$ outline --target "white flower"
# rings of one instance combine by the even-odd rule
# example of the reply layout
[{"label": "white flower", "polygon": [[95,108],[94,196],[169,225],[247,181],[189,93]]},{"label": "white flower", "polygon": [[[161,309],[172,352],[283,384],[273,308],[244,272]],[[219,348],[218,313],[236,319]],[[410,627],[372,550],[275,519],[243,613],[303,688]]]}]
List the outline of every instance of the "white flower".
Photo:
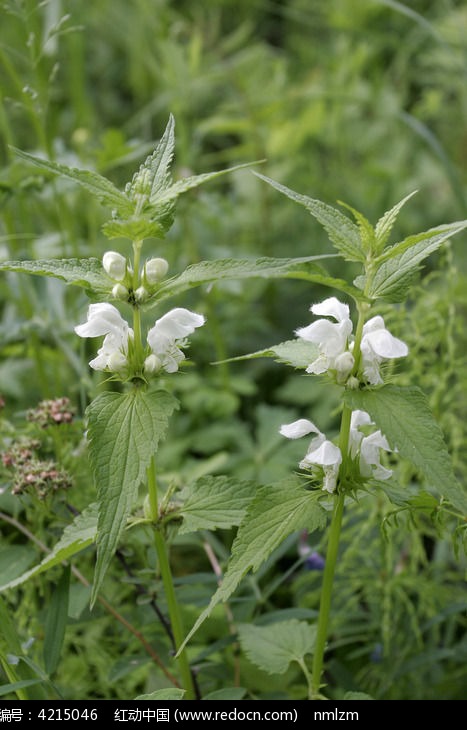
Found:
[{"label": "white flower", "polygon": [[[183,345],[183,340],[197,328],[204,324],[206,318],[183,308],[175,308],[157,320],[155,324],[148,332],[147,339],[153,355],[159,358],[162,368],[170,373],[178,370],[179,363],[185,358],[184,354],[177,345]],[[149,369],[155,364],[148,364]]]},{"label": "white flower", "polygon": [[104,269],[109,276],[109,277],[116,281],[122,281],[125,277],[127,269],[127,262],[125,257],[118,253],[113,251],[109,251],[104,254],[102,262]]},{"label": "white flower", "polygon": [[98,351],[97,357],[89,363],[90,367],[96,370],[109,370],[116,372],[123,370],[127,364],[128,346],[128,339],[133,337],[133,331],[114,306],[107,303],[90,304],[87,315],[87,322],[75,327],[75,332],[81,337],[95,337],[105,335],[102,347]]},{"label": "white flower", "polygon": [[385,451],[391,451],[387,440],[380,430],[378,430],[366,436],[359,430],[359,426],[375,425],[368,413],[358,410],[352,412],[350,430],[350,435],[349,444],[351,457],[355,459],[359,453],[359,467],[361,476],[368,478],[371,477],[382,480],[390,478],[392,474],[392,470],[387,469],[381,465],[380,461],[381,455],[381,448]]},{"label": "white flower", "polygon": [[382,316],[375,316],[366,322],[363,328],[363,334],[361,344],[363,374],[371,385],[375,385],[383,383],[380,373],[379,366],[381,363],[389,359],[407,356],[408,352],[408,347],[404,342],[396,338],[385,328]]},{"label": "white flower", "polygon": [[331,317],[337,322],[331,322],[326,319],[320,319],[306,327],[296,330],[297,336],[318,346],[319,352],[319,357],[307,367],[306,372],[316,374],[321,374],[329,370],[339,369],[342,378],[349,365],[348,375],[353,366],[348,356],[344,363],[339,358],[347,351],[348,339],[352,331],[352,323],[349,316],[349,306],[332,297],[310,307],[313,314]]},{"label": "white flower", "polygon": [[303,469],[309,469],[313,466],[319,466],[323,468],[324,476],[323,489],[331,493],[335,491],[339,467],[342,461],[342,455],[340,449],[327,439],[312,422],[305,419],[300,419],[292,423],[282,425],[280,429],[280,433],[288,438],[294,439],[299,438],[310,433],[316,434],[316,437],[311,440],[306,455],[299,465]]},{"label": "white flower", "polygon": [[161,258],[153,258],[146,261],[144,268],[144,275],[148,284],[153,285],[157,283],[164,278],[168,271],[169,265],[165,259]]}]

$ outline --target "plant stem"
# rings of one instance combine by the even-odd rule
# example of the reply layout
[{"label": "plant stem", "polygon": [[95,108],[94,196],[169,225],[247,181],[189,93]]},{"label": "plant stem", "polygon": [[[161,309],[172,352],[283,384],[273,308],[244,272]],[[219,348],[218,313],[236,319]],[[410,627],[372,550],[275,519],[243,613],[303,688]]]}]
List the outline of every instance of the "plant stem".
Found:
[{"label": "plant stem", "polygon": [[[173,579],[169,561],[166,543],[162,533],[157,525],[158,519],[158,506],[157,487],[154,456],[147,471],[148,479],[149,502],[151,518],[154,524],[154,537],[159,566],[164,587],[176,650],[180,647],[183,642],[185,634],[179,605],[176,597]],[[186,649],[183,649],[178,658],[179,665],[183,686],[186,691],[185,700],[196,699],[196,694]]]},{"label": "plant stem", "polygon": [[315,651],[313,659],[312,692],[312,699],[318,699],[322,698],[320,691],[325,646],[327,637],[333,582],[338,551],[344,505],[345,493],[340,493],[337,497],[335,503],[329,533],[329,538],[322,587],[316,640]]}]

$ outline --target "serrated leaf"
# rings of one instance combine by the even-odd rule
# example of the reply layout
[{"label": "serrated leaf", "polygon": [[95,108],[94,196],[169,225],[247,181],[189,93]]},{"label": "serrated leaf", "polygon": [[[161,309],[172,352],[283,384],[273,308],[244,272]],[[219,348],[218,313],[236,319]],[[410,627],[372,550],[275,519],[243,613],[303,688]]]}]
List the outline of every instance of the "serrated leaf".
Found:
[{"label": "serrated leaf", "polygon": [[248,481],[242,481],[224,476],[206,476],[189,485],[181,492],[180,498],[184,501],[179,513],[184,517],[183,523],[179,531],[182,534],[202,530],[229,529],[230,527],[239,525],[245,514],[247,506],[255,494],[256,483]]},{"label": "serrated leaf", "polygon": [[107,179],[96,172],[70,167],[33,156],[19,149],[13,148],[16,154],[20,157],[44,170],[66,177],[78,183],[95,197],[103,204],[117,210],[119,214],[123,216],[132,214],[133,209],[133,205],[126,196]]},{"label": "serrated leaf", "polygon": [[175,121],[173,115],[170,114],[167,126],[162,137],[154,150],[146,159],[125,189],[130,199],[134,200],[138,196],[143,194],[151,205],[156,205],[161,192],[167,189],[171,183],[170,167],[173,159],[175,142]]},{"label": "serrated leaf", "polygon": [[135,388],[125,394],[107,392],[99,395],[86,410],[91,462],[94,470],[98,494],[98,518],[97,559],[91,601],[93,605],[130,513],[135,502],[139,486],[144,481],[149,464],[167,430],[170,416],[178,405],[177,399],[165,391],[145,391]]},{"label": "serrated leaf", "polygon": [[323,202],[295,192],[283,185],[255,171],[255,175],[294,201],[303,206],[318,220],[325,229],[330,239],[346,260],[365,262],[365,253],[362,249],[358,227],[346,216],[337,209]]},{"label": "serrated leaf", "polygon": [[307,528],[310,532],[325,526],[326,514],[318,502],[319,493],[307,491],[300,479],[291,479],[279,483],[259,487],[255,497],[250,504],[232,547],[232,555],[221,585],[213,596],[209,605],[201,614],[182,645],[181,650],[209,615],[217,604],[228,599],[238,586],[244,576],[250,569],[255,572],[282,541],[293,532]]},{"label": "serrated leaf", "polygon": [[154,692],[137,696],[134,700],[182,700],[187,690],[173,687],[175,688],[166,688],[154,691]]},{"label": "serrated leaf", "polygon": [[391,302],[402,301],[405,297],[413,278],[419,270],[421,262],[440,247],[444,242],[467,227],[467,221],[462,221],[445,226],[441,226],[407,238],[403,241],[389,248],[377,259],[381,262],[372,282],[368,295],[372,298],[381,298]]},{"label": "serrated leaf", "polygon": [[83,510],[83,512],[75,518],[73,522],[65,528],[62,536],[51,552],[44,558],[40,564],[22,574],[22,575],[0,586],[0,591],[15,587],[23,583],[27,580],[51,568],[64,562],[93,543],[95,539],[97,531],[97,504],[93,503]]},{"label": "serrated leaf", "polygon": [[286,364],[298,369],[305,369],[309,364],[315,360],[318,354],[318,350],[317,346],[302,339],[295,339],[278,344],[269,348],[245,355],[232,358],[221,362],[231,362],[247,360],[265,357],[274,358],[277,362]]},{"label": "serrated leaf", "polygon": [[428,485],[441,496],[445,497],[464,514],[467,514],[467,494],[454,476],[450,457],[440,428],[432,415],[427,399],[421,390],[416,386],[402,387],[389,384],[377,389],[369,389],[357,391],[346,390],[344,397],[347,404],[354,410],[363,410],[368,412],[387,439],[392,449],[397,449],[401,456],[409,460],[424,476]]},{"label": "serrated leaf", "polygon": [[336,254],[288,259],[279,259],[266,257],[258,259],[222,259],[215,261],[206,261],[190,266],[181,274],[166,280],[161,283],[148,305],[150,307],[166,299],[198,286],[223,280],[235,279],[262,278],[285,278],[298,279],[323,284],[344,292],[358,301],[362,300],[362,293],[344,281],[328,276],[325,271],[317,262],[329,258],[335,258]]},{"label": "serrated leaf", "polygon": [[111,219],[102,225],[102,230],[105,236],[109,239],[120,238],[127,238],[133,241],[141,240],[151,237],[162,238],[169,226],[163,225],[157,220],[150,220],[143,216],[137,218],[123,219]]},{"label": "serrated leaf", "polygon": [[415,195],[419,191],[413,191],[404,198],[391,209],[384,214],[378,221],[375,227],[375,231],[377,252],[382,251],[387,241],[400,211],[407,201]]},{"label": "serrated leaf", "polygon": [[242,649],[250,661],[264,671],[270,674],[281,674],[285,673],[293,661],[303,663],[305,655],[313,653],[316,635],[316,627],[295,619],[291,619],[266,626],[257,626],[249,624],[242,624],[238,626],[239,639]]},{"label": "serrated leaf", "polygon": [[439,247],[442,243],[463,230],[467,227],[467,220],[442,225],[417,234],[414,234],[386,249],[381,256],[378,257],[378,264],[391,259],[410,250],[412,251],[417,244],[422,244],[429,249],[428,254],[434,250],[431,246]]},{"label": "serrated leaf", "polygon": [[12,271],[56,278],[64,281],[68,284],[82,287],[94,293],[108,296],[115,283],[105,272],[101,261],[95,258],[80,259],[73,258],[69,259],[32,260],[22,261],[8,261],[0,263],[0,270]]},{"label": "serrated leaf", "polygon": [[363,214],[351,206],[341,201],[337,202],[350,211],[353,215],[357,223],[359,230],[362,249],[366,252],[373,252],[375,247],[375,230],[371,224]]}]

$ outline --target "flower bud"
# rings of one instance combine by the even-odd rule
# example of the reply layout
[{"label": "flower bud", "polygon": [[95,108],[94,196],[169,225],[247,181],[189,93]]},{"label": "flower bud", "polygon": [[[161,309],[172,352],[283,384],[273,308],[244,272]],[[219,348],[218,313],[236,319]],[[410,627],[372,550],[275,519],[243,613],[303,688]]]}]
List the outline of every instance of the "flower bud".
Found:
[{"label": "flower bud", "polygon": [[161,258],[153,258],[146,261],[144,268],[144,275],[147,283],[152,285],[157,283],[164,278],[168,271],[169,265],[165,259]]},{"label": "flower bud", "polygon": [[349,352],[345,351],[338,356],[335,361],[335,367],[337,375],[337,381],[340,383],[344,382],[350,374],[354,366],[355,362],[353,355]]},{"label": "flower bud", "polygon": [[144,372],[150,374],[156,373],[161,369],[162,365],[161,359],[154,354],[151,354],[145,359],[144,364]]},{"label": "flower bud", "polygon": [[145,287],[141,286],[134,291],[134,297],[136,302],[141,304],[142,303],[146,300],[148,296],[148,292]]},{"label": "flower bud", "polygon": [[104,268],[109,277],[117,281],[122,281],[125,277],[127,269],[127,265],[126,258],[117,252],[109,251],[104,254],[102,262]]},{"label": "flower bud", "polygon": [[128,299],[129,293],[127,288],[123,285],[119,283],[113,287],[112,292],[112,296],[117,299],[123,300],[124,301],[128,301]]}]

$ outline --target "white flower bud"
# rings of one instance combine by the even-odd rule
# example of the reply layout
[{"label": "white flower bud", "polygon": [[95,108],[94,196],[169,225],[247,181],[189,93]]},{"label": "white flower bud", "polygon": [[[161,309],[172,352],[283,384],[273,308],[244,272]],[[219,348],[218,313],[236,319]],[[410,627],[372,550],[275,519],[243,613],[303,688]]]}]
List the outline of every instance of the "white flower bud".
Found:
[{"label": "white flower bud", "polygon": [[123,285],[119,283],[112,288],[112,296],[117,299],[124,300],[122,301],[127,301],[129,293],[127,288]]},{"label": "white flower bud", "polygon": [[104,254],[102,262],[104,269],[109,276],[116,281],[122,281],[125,277],[127,269],[127,265],[126,258],[117,252],[109,251]]},{"label": "white flower bud", "polygon": [[353,355],[349,351],[345,351],[338,356],[335,361],[335,367],[337,375],[337,383],[343,383],[347,378],[350,374],[354,366],[355,362]]},{"label": "white flower bud", "polygon": [[134,291],[134,295],[136,302],[141,303],[143,303],[147,298],[148,297],[148,293],[145,287],[141,286]]},{"label": "white flower bud", "polygon": [[151,354],[145,359],[144,364],[144,372],[151,374],[157,372],[161,369],[162,365],[161,359],[154,354]]},{"label": "white flower bud", "polygon": [[161,258],[153,258],[146,261],[144,268],[144,273],[146,280],[148,284],[152,285],[157,283],[164,278],[168,271],[169,265],[165,259]]}]

